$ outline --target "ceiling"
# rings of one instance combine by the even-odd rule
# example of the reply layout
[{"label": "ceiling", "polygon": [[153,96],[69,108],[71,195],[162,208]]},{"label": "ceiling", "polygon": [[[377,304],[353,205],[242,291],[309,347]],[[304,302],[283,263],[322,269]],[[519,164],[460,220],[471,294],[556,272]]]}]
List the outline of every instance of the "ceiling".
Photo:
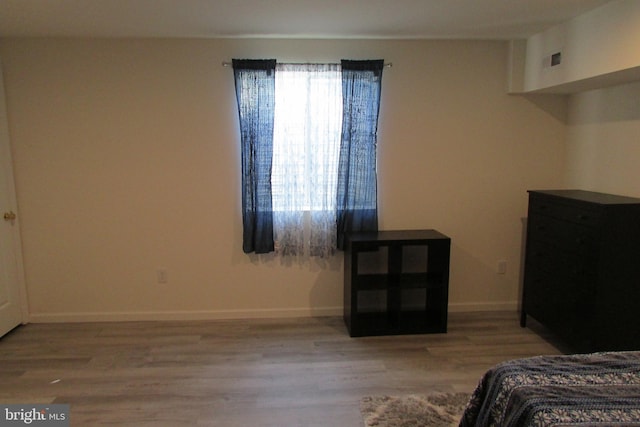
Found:
[{"label": "ceiling", "polygon": [[336,38],[351,38],[504,39],[525,38],[601,5],[612,0],[0,0],[0,37],[187,37],[192,38],[237,37]]}]

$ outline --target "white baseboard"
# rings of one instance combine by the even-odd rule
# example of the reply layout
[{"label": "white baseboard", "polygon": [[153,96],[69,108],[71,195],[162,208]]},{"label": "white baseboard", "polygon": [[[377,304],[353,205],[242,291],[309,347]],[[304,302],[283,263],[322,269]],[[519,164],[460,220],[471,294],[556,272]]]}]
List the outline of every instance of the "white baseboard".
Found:
[{"label": "white baseboard", "polygon": [[[177,321],[200,320],[221,320],[244,319],[273,318],[315,317],[332,316],[343,316],[343,307],[335,307],[284,309],[227,310],[193,311],[131,312],[67,313],[33,313],[29,315],[29,322],[36,323],[63,323],[96,322],[141,321]],[[517,311],[520,305],[516,300],[511,302],[491,303],[449,303],[449,313],[493,311]]]},{"label": "white baseboard", "polygon": [[343,307],[326,307],[322,308],[276,309],[234,310],[188,311],[139,312],[109,312],[87,313],[33,313],[29,315],[29,323],[64,323],[97,322],[142,321],[177,321],[200,320],[220,320],[243,319],[274,318],[314,317],[333,316],[343,316]]},{"label": "white baseboard", "polygon": [[492,311],[518,311],[520,306],[519,301],[512,301],[508,302],[484,303],[449,303],[448,309],[449,313],[458,313]]}]

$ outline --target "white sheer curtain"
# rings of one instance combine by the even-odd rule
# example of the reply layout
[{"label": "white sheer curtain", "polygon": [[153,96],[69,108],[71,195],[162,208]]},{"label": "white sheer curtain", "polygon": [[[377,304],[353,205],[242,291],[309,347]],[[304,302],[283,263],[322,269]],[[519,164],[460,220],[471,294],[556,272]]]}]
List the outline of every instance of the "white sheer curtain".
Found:
[{"label": "white sheer curtain", "polygon": [[336,198],[337,172],[342,120],[342,89],[340,64],[276,64],[276,88],[272,182],[275,251],[283,255],[305,255],[325,257],[334,253],[336,248]]}]

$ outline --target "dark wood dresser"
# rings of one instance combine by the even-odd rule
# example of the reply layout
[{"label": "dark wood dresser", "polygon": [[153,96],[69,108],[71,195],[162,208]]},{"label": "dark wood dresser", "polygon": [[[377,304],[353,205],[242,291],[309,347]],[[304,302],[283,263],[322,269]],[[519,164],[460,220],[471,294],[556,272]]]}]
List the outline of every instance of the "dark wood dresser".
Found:
[{"label": "dark wood dresser", "polygon": [[577,351],[640,350],[640,199],[578,190],[545,190],[541,191],[529,191],[529,200],[521,324],[525,327],[528,314],[545,326]]}]

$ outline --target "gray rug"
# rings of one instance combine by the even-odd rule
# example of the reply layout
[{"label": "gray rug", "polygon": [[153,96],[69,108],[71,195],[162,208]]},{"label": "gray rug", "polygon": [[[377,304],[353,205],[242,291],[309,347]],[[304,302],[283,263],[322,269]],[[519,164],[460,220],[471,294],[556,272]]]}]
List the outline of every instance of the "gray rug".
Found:
[{"label": "gray rug", "polygon": [[363,398],[360,403],[360,408],[366,427],[410,427],[427,426],[431,427],[458,426],[462,414],[470,397],[469,393],[434,393],[426,395],[389,396],[368,396]]}]

